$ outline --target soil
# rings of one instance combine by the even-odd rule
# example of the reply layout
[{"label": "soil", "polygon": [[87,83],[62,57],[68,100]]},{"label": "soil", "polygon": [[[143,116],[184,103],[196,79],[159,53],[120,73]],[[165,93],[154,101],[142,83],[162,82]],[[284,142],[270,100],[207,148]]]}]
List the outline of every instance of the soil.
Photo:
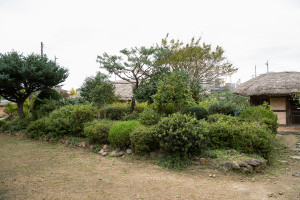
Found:
[{"label": "soil", "polygon": [[[277,199],[300,200],[300,178],[291,175],[300,169],[300,162],[289,158],[289,154],[287,150],[280,165],[273,167],[261,174],[247,175],[230,172],[217,171],[197,166],[193,166],[181,172],[164,169],[152,163],[150,158],[138,158],[134,156],[126,156],[122,158],[108,157],[103,157],[82,148],[70,148],[63,145],[31,140],[23,137],[17,137],[0,134],[0,199],[89,199],[122,200],[147,199],[151,200],[158,199],[166,200],[189,199],[243,199],[247,200],[258,199]],[[284,135],[279,138],[288,141],[288,146],[292,145],[294,140],[291,135]],[[210,174],[216,174],[215,178],[209,177]]]}]

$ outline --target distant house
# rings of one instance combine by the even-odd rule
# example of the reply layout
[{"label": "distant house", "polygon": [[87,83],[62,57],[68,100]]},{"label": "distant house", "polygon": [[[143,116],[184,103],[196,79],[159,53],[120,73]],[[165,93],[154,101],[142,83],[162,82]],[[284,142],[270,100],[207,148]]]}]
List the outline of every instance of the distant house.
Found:
[{"label": "distant house", "polygon": [[119,100],[122,101],[131,101],[133,96],[133,84],[130,83],[124,80],[117,80],[119,81],[114,81],[113,83],[115,87],[115,95],[118,96]]},{"label": "distant house", "polygon": [[0,102],[0,116],[7,115],[4,113],[5,107],[9,102],[8,100],[2,99]]},{"label": "distant house", "polygon": [[244,96],[250,96],[250,105],[254,106],[262,104],[263,102],[267,102],[271,107],[273,109],[274,113],[278,115],[278,125],[300,125],[300,105],[299,100],[294,99],[292,94],[300,94],[300,72],[278,72],[272,73],[263,74],[244,83],[238,86],[233,92]]}]

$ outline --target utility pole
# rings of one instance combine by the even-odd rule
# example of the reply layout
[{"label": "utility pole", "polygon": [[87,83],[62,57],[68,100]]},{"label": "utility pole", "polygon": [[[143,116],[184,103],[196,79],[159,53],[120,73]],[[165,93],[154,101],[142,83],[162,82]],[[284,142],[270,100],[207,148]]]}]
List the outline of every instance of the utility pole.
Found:
[{"label": "utility pole", "polygon": [[43,57],[43,49],[44,45],[42,41],[41,43],[41,57]]},{"label": "utility pole", "polygon": [[257,77],[256,64],[255,66],[255,77]]},{"label": "utility pole", "polygon": [[265,63],[267,66],[267,73],[269,73],[269,66],[268,59],[266,63]]},{"label": "utility pole", "polygon": [[56,64],[56,60],[58,59],[55,54],[54,60]]}]

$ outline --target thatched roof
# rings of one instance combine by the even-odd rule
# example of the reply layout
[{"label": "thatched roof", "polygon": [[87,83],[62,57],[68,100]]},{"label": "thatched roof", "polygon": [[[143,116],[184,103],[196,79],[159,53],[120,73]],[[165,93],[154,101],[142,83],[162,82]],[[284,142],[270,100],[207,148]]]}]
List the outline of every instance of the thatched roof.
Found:
[{"label": "thatched roof", "polygon": [[289,95],[293,93],[300,93],[300,72],[275,72],[271,73],[263,74],[248,81],[238,86],[234,91],[234,93],[239,94],[245,96],[258,96],[265,95],[272,96]]},{"label": "thatched roof", "polygon": [[132,84],[127,82],[128,81],[120,80],[118,81],[113,82],[113,83],[115,86],[115,95],[119,96],[119,100],[127,101],[132,100],[133,92],[132,90],[133,86]]}]

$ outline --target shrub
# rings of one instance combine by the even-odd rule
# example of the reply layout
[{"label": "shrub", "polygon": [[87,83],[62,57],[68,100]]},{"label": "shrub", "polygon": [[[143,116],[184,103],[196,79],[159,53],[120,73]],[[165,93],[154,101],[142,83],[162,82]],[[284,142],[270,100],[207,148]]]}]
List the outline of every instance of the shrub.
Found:
[{"label": "shrub", "polygon": [[206,135],[209,140],[209,147],[212,149],[232,149],[232,148],[244,153],[254,153],[262,156],[267,159],[269,155],[273,148],[274,136],[270,134],[270,133],[265,126],[261,126],[260,124],[255,122],[249,123],[240,123],[238,124],[230,123],[220,120],[216,122],[209,125],[209,131],[207,135]]},{"label": "shrub", "polygon": [[[42,133],[44,135],[48,135],[57,136],[61,137],[65,135],[80,136],[82,131],[83,131],[84,123],[91,121],[95,118],[95,114],[96,112],[94,108],[90,105],[68,105],[54,111],[50,113],[49,117],[45,117],[35,123],[35,122],[27,128],[28,132]],[[39,130],[38,127],[46,127],[43,129]]]},{"label": "shrub", "polygon": [[237,109],[236,105],[232,103],[228,102],[217,102],[219,103],[215,103],[211,104],[208,111],[209,111],[209,114],[221,114],[230,115],[234,116]]},{"label": "shrub", "polygon": [[134,110],[135,111],[138,113],[141,113],[147,108],[148,104],[146,102],[142,103],[140,103],[136,102]]},{"label": "shrub", "polygon": [[239,122],[237,117],[229,116],[230,115],[218,114],[214,114],[209,116],[208,117],[207,122],[209,123],[222,122],[228,124],[233,124],[237,125]]},{"label": "shrub", "polygon": [[108,139],[111,144],[116,147],[123,148],[125,148],[129,146],[130,144],[130,136],[129,134],[138,126],[140,126],[140,123],[137,121],[134,120],[130,121],[126,121],[118,123],[112,126],[109,132]]},{"label": "shrub", "polygon": [[88,104],[90,103],[86,101],[81,97],[77,97],[75,98],[68,98],[62,99],[58,101],[58,106],[63,107],[61,106],[73,105],[84,104]]},{"label": "shrub", "polygon": [[107,106],[106,106],[100,109],[100,113],[99,111],[100,117],[102,119],[106,119],[117,120],[121,120],[123,116],[124,115],[126,110],[122,107],[113,105],[109,105]]},{"label": "shrub", "polygon": [[53,110],[57,109],[58,105],[56,100],[53,100],[45,99],[41,101],[41,103],[37,109],[32,111],[33,118],[36,119],[41,118],[45,116],[48,116]]},{"label": "shrub", "polygon": [[186,114],[189,114],[193,116],[196,116],[197,120],[203,119],[207,119],[207,117],[209,114],[207,110],[203,107],[197,106],[191,106],[193,107],[189,107],[186,111]]},{"label": "shrub", "polygon": [[132,120],[137,120],[139,117],[139,113],[135,111],[129,114],[126,114],[123,118],[123,120],[127,121]]},{"label": "shrub", "polygon": [[146,125],[154,125],[158,123],[160,119],[160,118],[159,114],[154,111],[154,110],[150,108],[146,108],[140,115],[139,118],[139,122],[140,120],[141,124]]},{"label": "shrub", "polygon": [[135,128],[135,129],[130,135],[131,147],[136,154],[140,154],[143,155],[150,152],[155,150],[158,149],[159,145],[159,144],[156,137],[155,136],[153,129],[143,126],[142,126]]},{"label": "shrub", "polygon": [[160,147],[168,153],[173,154],[178,154],[184,157],[196,154],[200,152],[205,146],[204,135],[207,131],[207,123],[204,121],[199,121],[192,117],[187,115],[183,115],[178,113],[176,113],[168,117],[164,118],[156,125],[155,132],[160,142]]},{"label": "shrub", "polygon": [[166,104],[165,113],[166,115],[170,115],[176,112],[177,112],[176,105],[175,107],[174,103],[168,103]]},{"label": "shrub", "polygon": [[84,134],[87,138],[90,143],[95,143],[104,144],[108,143],[108,134],[111,126],[107,123],[104,123],[100,121],[93,121],[85,124],[84,129]]},{"label": "shrub", "polygon": [[43,101],[47,99],[48,100],[58,101],[62,99],[62,97],[60,93],[53,89],[49,88],[41,90],[41,92],[39,93],[34,101],[33,108],[35,110],[37,110],[42,104],[47,103],[47,101]]},{"label": "shrub", "polygon": [[248,107],[240,113],[239,117],[244,121],[247,122],[251,122],[256,121],[262,124],[266,124],[273,134],[276,134],[277,132],[278,125],[277,121],[277,117],[270,108],[270,106],[262,105],[260,106],[256,106]]}]

